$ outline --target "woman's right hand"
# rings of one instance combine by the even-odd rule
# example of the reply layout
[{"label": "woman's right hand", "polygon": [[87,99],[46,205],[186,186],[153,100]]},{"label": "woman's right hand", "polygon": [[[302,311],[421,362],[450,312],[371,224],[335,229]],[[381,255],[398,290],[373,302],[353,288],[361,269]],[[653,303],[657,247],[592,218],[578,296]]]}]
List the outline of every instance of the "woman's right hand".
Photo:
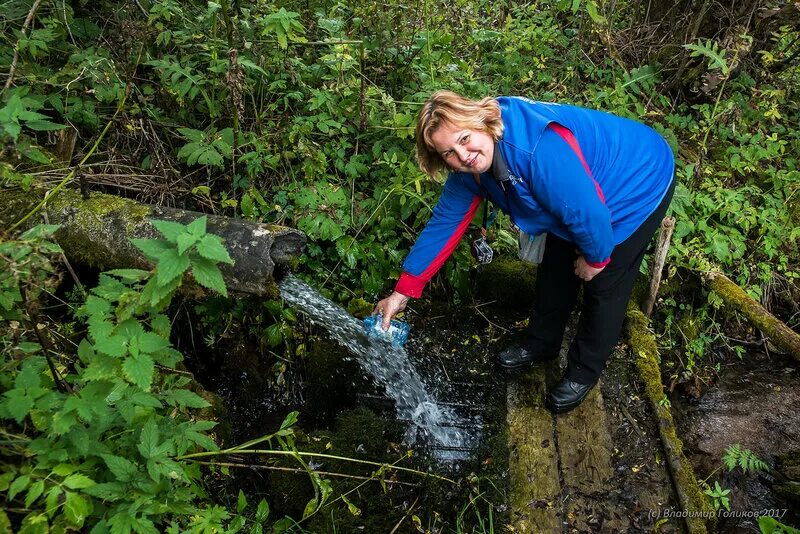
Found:
[{"label": "woman's right hand", "polygon": [[390,326],[390,322],[395,315],[404,310],[409,299],[409,297],[396,291],[394,291],[390,296],[378,302],[373,310],[373,314],[382,314],[383,318],[382,323],[382,327],[384,330],[388,330]]}]

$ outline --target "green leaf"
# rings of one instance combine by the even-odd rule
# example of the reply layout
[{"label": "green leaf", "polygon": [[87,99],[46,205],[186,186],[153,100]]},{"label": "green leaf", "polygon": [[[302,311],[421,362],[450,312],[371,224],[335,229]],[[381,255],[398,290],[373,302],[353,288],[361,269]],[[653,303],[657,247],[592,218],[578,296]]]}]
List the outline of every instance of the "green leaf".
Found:
[{"label": "green leaf", "polygon": [[197,246],[197,252],[204,258],[214,261],[227,263],[233,265],[234,263],[227,250],[223,244],[222,239],[215,235],[209,234],[202,238]]},{"label": "green leaf", "polygon": [[262,523],[267,520],[270,512],[269,506],[266,500],[262,499],[259,503],[255,516],[255,521],[258,523]]},{"label": "green leaf", "polygon": [[149,458],[153,456],[158,447],[159,441],[159,433],[157,424],[152,416],[143,426],[141,431],[139,443],[137,447],[142,456],[146,458]]},{"label": "green leaf", "polygon": [[133,383],[137,385],[145,391],[149,391],[152,383],[154,371],[154,364],[153,359],[148,355],[142,353],[137,356],[130,356],[123,362],[123,371],[126,377]]},{"label": "green leaf", "polygon": [[66,125],[59,124],[46,120],[35,120],[31,121],[26,121],[25,126],[35,131],[51,131],[60,130],[66,128]]},{"label": "green leaf", "polygon": [[45,488],[45,480],[39,480],[30,486],[27,495],[25,499],[25,505],[28,509],[43,493]]},{"label": "green leaf", "polygon": [[22,475],[15,480],[10,486],[7,495],[7,500],[12,501],[16,495],[26,489],[30,481],[30,475]]},{"label": "green leaf", "polygon": [[153,332],[144,332],[137,337],[139,350],[142,352],[152,354],[160,351],[170,346],[170,344],[168,340]]},{"label": "green leaf", "polygon": [[184,233],[178,236],[177,243],[178,248],[177,249],[179,254],[183,254],[197,242],[197,236],[188,233]]},{"label": "green leaf", "polygon": [[177,222],[165,220],[157,220],[155,219],[150,221],[157,230],[172,244],[176,244],[180,235],[184,234],[186,230],[186,226]]},{"label": "green leaf", "polygon": [[89,295],[80,311],[91,317],[93,316],[102,319],[110,313],[112,309],[111,303],[105,299],[95,295]]},{"label": "green leaf", "polygon": [[101,483],[86,489],[85,489],[83,493],[108,501],[116,501],[122,499],[128,495],[126,485],[119,482],[111,482],[109,483]]},{"label": "green leaf", "polygon": [[275,347],[282,343],[283,339],[283,332],[281,326],[278,322],[267,327],[265,331],[266,341],[269,347]]},{"label": "green leaf", "polygon": [[157,314],[152,317],[150,324],[154,332],[166,339],[168,339],[170,334],[171,328],[171,323],[169,319],[166,315],[162,314]]},{"label": "green leaf", "polygon": [[245,495],[241,489],[240,489],[237,500],[237,512],[238,514],[242,514],[247,506],[247,500]]},{"label": "green leaf", "polygon": [[17,375],[15,379],[15,387],[20,389],[27,388],[38,388],[41,384],[41,373],[46,365],[46,359],[41,356],[34,356],[26,359],[23,364],[21,371]]},{"label": "green leaf", "polygon": [[158,285],[163,286],[179,277],[188,269],[190,264],[188,255],[183,254],[179,254],[177,250],[172,248],[163,252],[158,263],[157,272],[157,279]]},{"label": "green leaf", "polygon": [[52,470],[53,474],[60,476],[65,477],[73,473],[77,470],[77,466],[69,464],[62,463],[55,466]]},{"label": "green leaf", "polygon": [[55,486],[48,491],[45,502],[45,511],[48,516],[52,518],[55,513],[59,507],[59,498],[62,492],[62,490],[59,486]]},{"label": "green leaf", "polygon": [[102,337],[96,340],[94,344],[95,350],[113,357],[123,357],[127,352],[127,340],[125,337],[118,335],[112,335],[107,337]]},{"label": "green leaf", "polygon": [[299,412],[293,411],[287,415],[281,425],[280,429],[283,430],[289,428],[297,423]]},{"label": "green leaf", "polygon": [[207,288],[211,289],[224,296],[228,295],[224,280],[218,267],[210,260],[203,258],[197,258],[192,263],[192,273],[197,283]]},{"label": "green leaf", "polygon": [[34,399],[32,397],[28,396],[25,390],[13,389],[4,394],[5,399],[3,405],[7,411],[20,425],[24,419],[33,407],[34,403]]},{"label": "green leaf", "polygon": [[171,244],[158,239],[131,239],[131,243],[144,253],[144,255],[154,262],[158,262],[162,254],[169,250],[174,250]]},{"label": "green leaf", "polygon": [[193,129],[189,128],[178,128],[179,132],[190,141],[197,142],[203,142],[205,135],[203,131]]},{"label": "green leaf", "polygon": [[81,489],[90,487],[96,484],[92,479],[85,475],[79,473],[75,473],[70,475],[64,480],[63,484],[67,487],[71,489]]},{"label": "green leaf", "polygon": [[199,238],[206,235],[207,216],[203,216],[196,219],[190,223],[187,227],[187,231],[193,235]]},{"label": "green leaf", "polygon": [[137,466],[125,458],[108,454],[101,455],[102,456],[107,466],[119,482],[130,482],[132,479],[138,471]]},{"label": "green leaf", "polygon": [[191,408],[204,408],[210,406],[210,403],[192,391],[181,389],[168,391],[166,398],[167,402],[171,405],[183,406]]},{"label": "green leaf", "polygon": [[65,492],[66,497],[64,509],[65,515],[68,521],[77,526],[81,527],[91,510],[90,502],[88,501],[78,493],[70,492]]},{"label": "green leaf", "polygon": [[62,225],[38,224],[21,234],[20,238],[23,240],[31,240],[41,238],[46,238],[52,236]]},{"label": "green leaf", "polygon": [[149,276],[149,272],[139,269],[113,269],[115,270],[106,271],[106,273],[117,277],[125,281],[132,282],[137,282],[142,280]]},{"label": "green leaf", "polygon": [[357,517],[361,515],[361,510],[353,503],[343,494],[341,496],[343,501],[348,507],[349,511],[352,515]]}]

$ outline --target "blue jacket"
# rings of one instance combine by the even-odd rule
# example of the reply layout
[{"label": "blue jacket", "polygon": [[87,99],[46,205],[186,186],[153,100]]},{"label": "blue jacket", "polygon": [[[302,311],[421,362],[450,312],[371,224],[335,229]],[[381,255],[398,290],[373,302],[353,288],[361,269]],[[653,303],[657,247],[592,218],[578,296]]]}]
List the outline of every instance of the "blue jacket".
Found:
[{"label": "blue jacket", "polygon": [[431,218],[413,246],[403,265],[403,273],[396,287],[397,292],[419,298],[424,287],[454,250],[470,223],[482,199],[487,197],[510,217],[520,229],[531,235],[549,232],[574,243],[590,265],[600,267],[608,264],[614,246],[626,240],[658,206],[673,179],[674,159],[668,144],[658,133],[641,123],[602,112],[573,106],[538,102],[518,97],[498,97],[505,134],[496,144],[491,170],[480,175],[480,187],[470,173],[450,173]]}]

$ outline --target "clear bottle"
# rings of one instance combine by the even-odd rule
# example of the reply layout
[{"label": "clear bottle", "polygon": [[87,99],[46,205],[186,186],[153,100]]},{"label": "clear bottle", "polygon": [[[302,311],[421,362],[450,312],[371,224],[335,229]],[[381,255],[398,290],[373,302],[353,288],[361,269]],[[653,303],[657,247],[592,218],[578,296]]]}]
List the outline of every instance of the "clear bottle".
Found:
[{"label": "clear bottle", "polygon": [[397,320],[391,320],[389,329],[385,331],[382,326],[382,314],[377,314],[366,317],[363,322],[366,332],[370,337],[375,338],[385,339],[397,346],[403,346],[407,339],[411,327],[407,323]]}]

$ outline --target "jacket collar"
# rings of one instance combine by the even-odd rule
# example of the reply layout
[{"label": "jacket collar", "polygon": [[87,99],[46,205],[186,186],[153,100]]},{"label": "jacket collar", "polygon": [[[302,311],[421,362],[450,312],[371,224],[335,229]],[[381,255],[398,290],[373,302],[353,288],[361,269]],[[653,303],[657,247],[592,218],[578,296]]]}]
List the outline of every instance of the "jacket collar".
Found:
[{"label": "jacket collar", "polygon": [[495,142],[494,147],[493,158],[490,172],[495,179],[496,180],[503,182],[507,181],[511,179],[511,174],[506,163],[499,146],[499,143]]}]

